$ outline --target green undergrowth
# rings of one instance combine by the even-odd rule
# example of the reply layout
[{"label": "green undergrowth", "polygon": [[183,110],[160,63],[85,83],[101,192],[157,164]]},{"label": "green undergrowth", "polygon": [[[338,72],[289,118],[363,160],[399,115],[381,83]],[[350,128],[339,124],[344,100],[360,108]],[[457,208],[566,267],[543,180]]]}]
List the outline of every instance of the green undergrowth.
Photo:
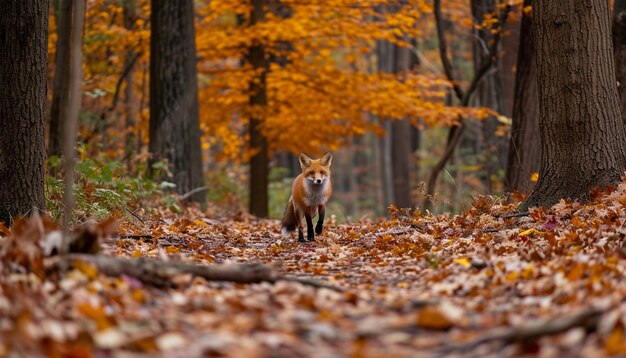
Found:
[{"label": "green undergrowth", "polygon": [[[173,192],[175,185],[167,181],[156,181],[150,177],[165,177],[169,175],[166,163],[162,162],[154,163],[151,168],[153,176],[150,176],[148,163],[135,163],[132,168],[124,161],[102,158],[80,158],[76,165],[76,176],[73,188],[75,202],[72,221],[79,222],[90,218],[100,220],[113,214],[130,217],[140,208],[145,208],[150,212],[150,208],[163,207],[179,212],[181,209]],[[64,210],[63,200],[64,186],[63,159],[52,155],[47,162],[47,174],[45,184],[45,197],[47,210],[54,220],[61,220]]]}]

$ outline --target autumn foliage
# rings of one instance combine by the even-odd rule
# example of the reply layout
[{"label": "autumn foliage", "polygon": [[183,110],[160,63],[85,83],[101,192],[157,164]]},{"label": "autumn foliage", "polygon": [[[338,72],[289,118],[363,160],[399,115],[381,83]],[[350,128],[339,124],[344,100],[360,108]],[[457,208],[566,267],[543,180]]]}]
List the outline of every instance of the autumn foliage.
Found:
[{"label": "autumn foliage", "polygon": [[[247,2],[223,0],[219,1],[196,2],[196,45],[198,57],[200,113],[204,150],[218,159],[246,160],[249,156],[244,129],[251,114],[261,114],[264,119],[262,131],[269,141],[271,151],[316,152],[322,147],[334,149],[345,143],[348,138],[369,132],[382,133],[378,118],[391,119],[410,118],[415,126],[450,126],[462,116],[484,117],[487,112],[447,106],[444,101],[449,84],[442,75],[418,69],[396,74],[382,73],[375,70],[374,50],[378,41],[386,40],[409,48],[408,38],[432,34],[432,6],[428,1],[416,0],[405,2],[348,0],[310,1],[288,1],[268,4],[265,21],[252,26],[247,25],[251,6]],[[150,3],[144,0],[121,2],[94,0],[88,2],[85,24],[84,44],[85,96],[82,104],[92,118],[81,126],[81,136],[92,142],[104,141],[112,156],[122,155],[126,136],[136,136],[140,144],[147,142],[148,101],[149,23]],[[270,63],[267,72],[268,105],[260,109],[249,105],[250,83],[257,80],[260,74],[254,72],[246,60],[248,48],[257,43],[263,45]],[[50,57],[54,58],[56,46],[54,11],[50,23]],[[483,26],[491,26],[494,19],[489,19]]]}]

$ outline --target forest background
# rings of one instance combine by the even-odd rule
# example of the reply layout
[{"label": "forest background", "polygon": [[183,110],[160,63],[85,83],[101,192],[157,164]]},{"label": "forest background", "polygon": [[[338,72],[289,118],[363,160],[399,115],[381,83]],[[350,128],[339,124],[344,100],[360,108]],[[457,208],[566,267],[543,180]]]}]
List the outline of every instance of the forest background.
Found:
[{"label": "forest background", "polygon": [[[333,173],[334,195],[328,211],[341,223],[384,215],[389,205],[461,212],[477,194],[528,194],[537,178],[539,151],[536,91],[532,89],[532,51],[518,51],[520,44],[532,37],[529,27],[521,31],[524,15],[530,15],[530,6],[519,1],[498,2],[490,0],[432,2],[423,0],[401,1],[361,1],[357,0],[256,2],[224,1],[195,1],[193,14],[198,80],[199,130],[204,181],[190,188],[165,175],[163,182],[148,180],[150,101],[150,2],[135,0],[95,0],[86,2],[82,43],[84,76],[79,121],[79,178],[75,187],[79,216],[105,216],[113,210],[123,210],[140,197],[171,190],[177,183],[179,195],[204,188],[209,201],[230,212],[249,210],[259,216],[280,217],[290,192],[291,178],[301,172],[295,154],[302,151],[312,155],[334,150]],[[47,142],[49,172],[55,174],[61,157],[64,90],[69,86],[69,30],[63,19],[71,18],[71,5],[50,2],[48,84],[50,116]],[[62,177],[47,176],[46,195],[49,204],[62,196]],[[152,170],[172,171],[166,160],[152,164]],[[527,126],[511,138],[512,119]],[[461,128],[462,136],[453,144],[454,130]],[[251,158],[265,157],[267,161],[250,165]],[[253,19],[255,9],[260,9],[259,19]],[[262,51],[255,60],[253,51]]]}]

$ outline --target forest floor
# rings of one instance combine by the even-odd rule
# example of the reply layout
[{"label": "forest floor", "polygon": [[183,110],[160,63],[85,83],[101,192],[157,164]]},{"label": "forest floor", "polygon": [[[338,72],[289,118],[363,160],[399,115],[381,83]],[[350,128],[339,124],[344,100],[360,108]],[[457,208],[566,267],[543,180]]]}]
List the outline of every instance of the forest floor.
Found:
[{"label": "forest floor", "polygon": [[50,222],[37,217],[17,222],[11,231],[1,228],[0,247],[0,356],[121,356],[160,355],[170,357],[218,356],[235,357],[305,357],[513,356],[526,354],[557,357],[626,354],[626,246],[626,183],[610,193],[598,193],[596,200],[586,205],[562,202],[550,209],[536,209],[525,215],[512,214],[514,208],[487,197],[478,198],[469,212],[461,216],[409,214],[401,211],[392,212],[392,220],[339,226],[330,222],[314,243],[302,244],[280,238],[278,222],[242,216],[231,218],[209,216],[190,208],[182,216],[165,213],[158,220],[126,221],[110,236],[111,222],[87,225],[81,234],[101,237],[100,257],[127,257],[144,264],[143,258],[155,258],[161,263],[186,262],[202,265],[254,262],[270,265],[273,278],[259,283],[218,282],[176,271],[163,280],[146,280],[147,271],[116,273],[77,257],[43,257],[58,233]]}]

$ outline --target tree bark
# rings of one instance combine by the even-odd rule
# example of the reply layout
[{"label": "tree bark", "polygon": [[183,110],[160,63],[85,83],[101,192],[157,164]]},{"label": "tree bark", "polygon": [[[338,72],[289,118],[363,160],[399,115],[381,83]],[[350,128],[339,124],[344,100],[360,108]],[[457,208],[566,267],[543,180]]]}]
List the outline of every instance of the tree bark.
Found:
[{"label": "tree bark", "polygon": [[[250,159],[249,192],[249,210],[251,214],[260,217],[268,217],[269,209],[268,187],[269,183],[269,153],[267,140],[261,131],[261,127],[264,120],[263,115],[259,113],[264,111],[267,105],[267,97],[266,78],[269,65],[266,57],[265,48],[262,44],[256,43],[249,48],[248,60],[258,77],[250,83],[250,94],[249,103],[252,109],[249,120],[250,149],[255,152]],[[250,25],[253,26],[265,19],[265,9],[268,0],[252,0],[252,10],[250,18]]]},{"label": "tree bark", "polygon": [[[150,59],[150,139],[149,147],[154,160],[167,160],[172,172],[178,193],[182,194],[203,186],[197,88],[197,78],[193,0],[183,0],[175,2],[164,0],[152,0],[151,23],[152,27]],[[189,197],[193,202],[205,203],[205,192],[199,192]]]},{"label": "tree bark", "polygon": [[45,149],[44,135],[46,108],[46,89],[49,3],[32,0],[7,0],[0,3],[0,79],[0,126],[3,132],[0,139],[0,221],[9,224],[17,216],[44,209],[44,171]]},{"label": "tree bark", "polygon": [[539,182],[529,197],[520,207],[520,212],[535,206],[549,206],[564,198],[586,200],[590,198],[589,191],[597,187],[604,187],[617,184],[626,167],[626,136],[620,114],[612,51],[609,20],[610,16],[608,1],[599,0],[565,0],[557,2],[542,0],[532,0],[534,22],[533,31],[536,48],[537,74],[539,92],[540,126],[542,145],[542,156]]},{"label": "tree bark", "polygon": [[[392,169],[394,203],[397,207],[404,208],[408,208],[413,207],[414,203],[412,199],[411,186],[412,153],[411,146],[411,125],[408,118],[400,120],[396,120],[391,123],[391,149],[392,159],[391,163]],[[411,64],[411,54],[409,49],[395,45],[392,45],[394,53],[393,58],[393,72],[397,74],[401,74],[410,70]]]},{"label": "tree bark", "polygon": [[[537,94],[535,51],[532,29],[532,18],[530,14],[528,16],[523,15],[520,33],[518,57],[513,110],[511,136],[509,148],[507,172],[507,192],[515,191],[529,195],[535,183],[530,180],[532,173],[538,172],[541,155],[541,147],[539,131],[539,112]],[[530,0],[524,0],[524,6],[530,6]]]},{"label": "tree bark", "polygon": [[499,67],[500,76],[502,87],[503,108],[501,114],[510,117],[512,116],[515,94],[515,82],[516,74],[518,69],[517,64],[519,53],[519,49],[521,25],[521,20],[505,22],[502,29],[503,33],[501,41],[501,49]]},{"label": "tree bark", "polygon": [[60,5],[57,27],[57,37],[55,67],[55,72],[53,84],[49,126],[48,151],[48,155],[53,156],[60,156],[62,153],[63,130],[64,126],[63,110],[67,105],[69,100],[70,64],[70,42],[72,11],[72,6],[73,0],[60,0]]},{"label": "tree bark", "polygon": [[614,60],[616,73],[616,77],[618,84],[618,91],[620,99],[620,110],[623,122],[626,123],[626,0],[615,0],[613,12],[613,20],[612,31],[614,51]]},{"label": "tree bark", "polygon": [[[383,212],[386,212],[386,208],[393,203],[396,197],[394,191],[393,171],[392,128],[392,123],[387,119],[379,118],[383,121],[382,126],[385,132],[384,136],[379,138],[380,160],[380,168]],[[393,71],[394,57],[393,44],[385,40],[379,40],[377,44],[377,69],[379,72],[392,73]]]},{"label": "tree bark", "polygon": [[[125,126],[127,130],[125,154],[129,167],[132,160],[132,155],[139,153],[139,143],[140,139],[136,134],[134,130],[136,123],[135,117],[137,113],[136,98],[134,87],[135,85],[134,77],[136,70],[136,61],[138,55],[134,49],[129,49],[125,61],[124,67],[129,69],[125,77],[126,86],[125,87],[124,100],[126,113],[125,118]],[[125,29],[133,31],[136,15],[136,5],[134,0],[126,0],[124,4],[123,13],[123,21]]]},{"label": "tree bark", "polygon": [[81,88],[82,78],[82,32],[83,28],[85,4],[84,0],[74,0],[73,13],[71,24],[70,58],[69,75],[70,79],[69,84],[69,93],[67,106],[61,109],[64,117],[63,140],[64,168],[65,175],[64,179],[65,183],[63,199],[64,209],[64,228],[67,232],[70,223],[72,219],[72,213],[74,205],[73,189],[75,164],[75,153],[77,129],[82,96]]},{"label": "tree bark", "polygon": [[[496,116],[489,116],[479,124],[481,124],[480,137],[480,152],[483,158],[482,168],[484,172],[483,180],[490,195],[495,190],[494,178],[504,169],[505,157],[508,150],[508,144],[505,137],[499,137],[495,134],[499,125]],[[499,113],[504,113],[505,109],[501,76],[501,71],[491,71],[486,74],[476,90],[477,94],[475,98],[477,105],[492,109]],[[489,52],[489,44],[495,40],[490,28],[483,27],[475,31],[474,35],[477,40],[474,44],[474,69],[476,73],[483,65]],[[476,22],[482,23],[486,16],[497,12],[496,0],[471,0],[471,6],[472,14]],[[497,69],[500,65],[500,53],[496,53],[496,58],[492,60]],[[499,32],[503,30],[504,24],[500,24]]]}]

